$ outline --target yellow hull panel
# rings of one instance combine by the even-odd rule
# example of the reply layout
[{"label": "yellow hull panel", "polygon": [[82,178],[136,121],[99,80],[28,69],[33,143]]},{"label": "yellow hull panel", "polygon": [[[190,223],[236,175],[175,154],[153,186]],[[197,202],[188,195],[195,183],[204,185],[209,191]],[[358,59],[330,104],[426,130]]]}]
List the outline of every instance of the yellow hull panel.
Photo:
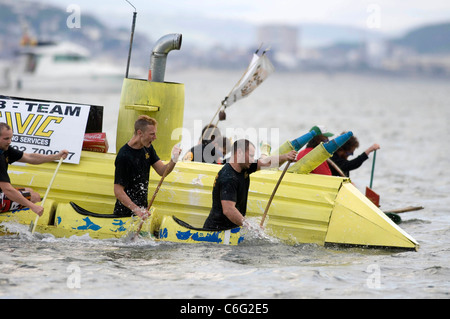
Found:
[{"label": "yellow hull panel", "polygon": [[[64,229],[74,231],[78,231],[84,234],[89,233],[94,238],[119,238],[127,236],[131,232],[136,232],[140,221],[138,218],[124,217],[105,218],[101,217],[88,216],[77,213],[70,204],[65,203],[58,205],[55,216],[55,226],[60,229]],[[144,232],[149,229],[150,225],[149,222],[145,222],[141,230]]]},{"label": "yellow hull panel", "polygon": [[[41,233],[49,233],[58,238],[75,236],[81,236],[87,234],[96,239],[119,238],[127,236],[131,232],[136,232],[139,222],[138,218],[123,217],[125,218],[102,218],[82,215],[76,212],[69,203],[61,203],[57,205],[54,200],[47,200],[44,206],[44,214],[39,219],[36,228],[36,232]],[[0,215],[0,223],[5,222],[14,222],[27,225],[35,221],[36,215],[27,208],[6,213]],[[143,225],[141,232],[148,233],[150,229],[150,220]],[[9,233],[7,229],[3,228],[0,232]]]},{"label": "yellow hull panel", "polygon": [[176,222],[172,216],[164,216],[160,226],[158,239],[161,241],[167,241],[171,242],[192,244],[205,243],[210,243],[228,245],[239,245],[244,239],[243,235],[240,233],[241,227],[223,231],[217,231],[195,230],[181,226]]},{"label": "yellow hull panel", "polygon": [[[25,208],[19,210],[11,211],[0,214],[0,223],[7,222],[14,222],[29,225],[33,222],[34,223],[37,216],[36,214],[32,212],[29,208]],[[53,221],[56,204],[54,200],[49,199],[44,202],[44,212],[42,216],[38,220],[38,225],[47,225]],[[41,205],[41,203],[37,203],[37,205]]]},{"label": "yellow hull panel", "polygon": [[393,222],[366,197],[359,192],[352,184],[348,183],[342,186],[336,199],[335,206],[332,213],[325,241],[328,243],[334,243],[354,245],[367,245],[385,247],[399,247],[417,249],[419,245],[416,241]]}]

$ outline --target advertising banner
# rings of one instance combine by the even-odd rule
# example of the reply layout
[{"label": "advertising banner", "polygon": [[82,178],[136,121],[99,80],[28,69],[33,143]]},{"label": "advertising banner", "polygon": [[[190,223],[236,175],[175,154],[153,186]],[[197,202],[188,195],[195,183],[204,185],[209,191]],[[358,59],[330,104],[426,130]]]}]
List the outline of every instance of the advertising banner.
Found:
[{"label": "advertising banner", "polygon": [[0,96],[0,122],[6,123],[11,127],[13,132],[12,147],[27,153],[54,154],[64,149],[69,150],[69,155],[64,162],[67,163],[79,164],[84,136],[90,109],[90,105],[71,104],[63,102],[36,101],[10,97]]}]

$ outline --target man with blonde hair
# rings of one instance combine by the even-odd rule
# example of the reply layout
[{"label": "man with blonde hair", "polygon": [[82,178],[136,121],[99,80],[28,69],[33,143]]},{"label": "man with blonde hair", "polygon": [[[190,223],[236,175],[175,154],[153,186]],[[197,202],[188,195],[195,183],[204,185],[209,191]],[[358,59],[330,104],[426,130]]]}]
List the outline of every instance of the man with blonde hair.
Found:
[{"label": "man with blonde hair", "polygon": [[[147,205],[148,201],[148,189],[150,173],[151,166],[161,177],[170,163],[164,164],[159,158],[152,144],[157,137],[157,121],[149,116],[141,115],[135,122],[133,137],[119,150],[115,162],[114,194],[117,200],[115,205],[114,214],[122,216],[132,216],[133,214],[145,219],[148,215]],[[171,161],[176,162],[181,151],[178,146],[174,146],[172,150],[172,157]],[[168,173],[174,168],[172,167]]]}]

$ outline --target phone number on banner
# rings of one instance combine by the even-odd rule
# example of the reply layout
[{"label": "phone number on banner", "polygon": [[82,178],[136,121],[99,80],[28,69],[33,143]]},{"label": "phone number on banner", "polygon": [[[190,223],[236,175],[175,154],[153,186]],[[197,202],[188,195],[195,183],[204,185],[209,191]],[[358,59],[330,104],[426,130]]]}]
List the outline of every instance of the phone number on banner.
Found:
[{"label": "phone number on banner", "polygon": [[[34,147],[28,148],[25,146],[10,145],[13,147],[13,148],[26,153],[34,153],[48,155],[57,154],[61,151],[57,150],[48,149],[38,148]],[[71,158],[76,154],[73,152],[69,152],[67,159],[69,160],[73,159]],[[30,150],[31,148],[31,152]]]}]

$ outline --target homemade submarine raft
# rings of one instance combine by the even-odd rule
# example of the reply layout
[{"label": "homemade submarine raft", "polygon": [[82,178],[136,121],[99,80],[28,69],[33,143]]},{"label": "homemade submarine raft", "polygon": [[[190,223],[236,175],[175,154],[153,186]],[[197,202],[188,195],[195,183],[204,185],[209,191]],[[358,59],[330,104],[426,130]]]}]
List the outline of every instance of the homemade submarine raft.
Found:
[{"label": "homemade submarine raft", "polygon": [[[291,244],[304,243],[314,243],[320,245],[353,245],[369,247],[384,247],[417,250],[419,246],[418,242],[394,223],[377,207],[358,190],[354,187],[348,178],[308,174],[316,166],[331,155],[322,143],[317,152],[312,152],[315,158],[296,162],[284,177],[270,207],[265,227],[267,233]],[[59,238],[89,233],[92,238],[122,237],[137,225],[133,218],[123,219],[112,216],[115,199],[113,190],[115,154],[83,151],[79,165],[63,163],[53,183],[45,205],[45,214],[38,220],[36,232],[50,233]],[[183,125],[184,101],[184,84],[164,82],[164,75],[167,56],[171,50],[181,49],[181,34],[170,34],[161,38],[154,47],[151,58],[151,67],[148,80],[125,78],[123,82],[117,128],[116,149],[120,149],[133,135],[134,122],[139,115],[146,114],[156,119],[159,123],[157,140],[153,144],[162,161],[170,160],[172,146],[181,141],[181,134],[175,134]],[[167,217],[174,216],[195,228],[203,225],[212,205],[212,186],[221,165],[191,162],[178,162],[172,173],[167,176],[153,204],[157,212],[157,217],[149,219],[142,229],[162,230],[162,221]],[[281,170],[266,169],[252,174],[248,198],[247,217],[260,219],[275,186],[280,177]],[[56,162],[37,165],[11,165],[8,170],[13,185],[32,188],[42,194],[46,191],[56,167]],[[35,217],[34,213],[25,209],[0,215],[0,222],[15,220],[28,225]],[[149,198],[152,194],[161,177],[153,170],[150,175]],[[285,143],[278,152],[285,152],[297,148],[291,141]],[[3,226],[3,233],[7,232]]]}]

